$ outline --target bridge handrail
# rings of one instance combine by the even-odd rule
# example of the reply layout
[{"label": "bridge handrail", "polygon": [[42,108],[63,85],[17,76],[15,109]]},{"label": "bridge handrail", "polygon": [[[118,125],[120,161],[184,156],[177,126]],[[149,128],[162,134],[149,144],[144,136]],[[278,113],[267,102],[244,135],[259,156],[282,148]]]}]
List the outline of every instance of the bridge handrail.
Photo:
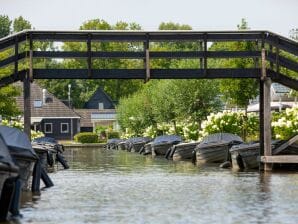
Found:
[{"label": "bridge handrail", "polygon": [[[134,31],[104,30],[54,31],[46,30],[42,31],[32,30],[25,30],[0,39],[0,51],[13,47],[17,54],[5,58],[0,61],[0,68],[15,63],[15,73],[1,78],[0,79],[0,87],[22,79],[28,70],[26,69],[18,71],[18,62],[29,57],[29,51],[18,52],[19,43],[26,41],[78,41],[83,42],[100,41],[123,42],[151,42],[174,41],[197,41],[201,42],[205,45],[209,42],[234,41],[253,41],[267,49],[266,59],[270,62],[270,72],[276,81],[284,77],[290,78],[282,74],[281,68],[289,69],[298,73],[298,63],[295,57],[298,57],[298,42],[269,31],[261,30],[227,31],[158,31]],[[242,58],[246,57],[256,59],[261,57],[261,49],[253,51],[208,51],[207,47],[200,51],[179,51],[175,52],[167,51],[161,52],[149,51],[148,56],[151,58],[200,58],[203,60],[210,58]],[[146,51],[130,52],[123,51],[113,52],[91,51],[91,47],[84,52],[66,51],[32,51],[32,58],[85,58],[89,60],[99,58],[121,58],[146,59]],[[180,69],[181,74],[185,74],[188,72],[194,72],[198,78],[217,78],[238,77],[235,73],[236,69],[222,69],[222,74],[221,76],[218,69],[210,69],[205,66],[203,69],[197,69],[197,71],[189,69]],[[118,72],[119,76],[107,76],[111,78],[122,78],[124,72],[131,74],[141,73],[132,77],[142,78],[146,71],[133,69],[120,71],[119,69],[115,69],[96,71],[89,66],[88,70],[82,70],[78,73],[82,74],[86,72],[97,74],[99,79],[103,72],[110,74]],[[68,74],[70,69],[66,70],[51,69],[35,69],[36,74],[33,78],[45,77],[54,72],[62,73],[63,71]],[[242,71],[236,70],[241,74],[247,73],[246,77],[256,78],[258,70],[246,69]],[[290,58],[280,55],[280,50],[290,53],[294,57]],[[176,70],[168,70],[167,73],[174,72],[173,78],[180,78]],[[295,85],[291,84],[291,88],[297,89],[298,84],[296,79],[291,78]],[[150,69],[153,76],[161,72],[157,69]],[[52,74],[50,78],[58,78]],[[187,77],[196,77],[194,74]],[[158,75],[155,77],[162,77]]]}]

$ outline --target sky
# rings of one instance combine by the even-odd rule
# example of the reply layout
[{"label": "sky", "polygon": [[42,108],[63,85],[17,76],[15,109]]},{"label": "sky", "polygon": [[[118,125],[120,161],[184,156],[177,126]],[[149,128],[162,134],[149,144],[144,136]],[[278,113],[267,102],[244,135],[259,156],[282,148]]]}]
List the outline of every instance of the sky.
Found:
[{"label": "sky", "polygon": [[298,28],[298,0],[0,0],[0,15],[7,15],[12,19],[22,15],[25,19],[29,20],[36,30],[77,30],[83,22],[92,19],[100,18],[105,20],[112,25],[118,21],[135,22],[141,25],[143,30],[153,31],[158,29],[158,25],[162,22],[172,22],[191,25],[194,30],[204,31],[217,30],[236,30],[242,18],[246,19],[250,28],[254,30],[267,30],[287,36],[289,36],[289,31],[294,28]]}]

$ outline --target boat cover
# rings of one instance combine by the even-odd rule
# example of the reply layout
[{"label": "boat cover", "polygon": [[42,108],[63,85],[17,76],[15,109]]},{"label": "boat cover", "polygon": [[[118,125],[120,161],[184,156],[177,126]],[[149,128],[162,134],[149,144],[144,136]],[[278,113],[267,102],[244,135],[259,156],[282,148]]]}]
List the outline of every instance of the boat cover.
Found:
[{"label": "boat cover", "polygon": [[243,141],[239,136],[229,133],[217,133],[209,135],[203,139],[199,146],[203,144],[213,143],[220,142],[225,142],[229,143],[233,142],[238,143],[242,143]]},{"label": "boat cover", "polygon": [[131,138],[126,141],[129,142],[133,144],[135,143],[139,143],[142,142],[147,143],[151,141],[152,139],[149,137],[133,137],[135,138]]},{"label": "boat cover", "polygon": [[15,168],[15,165],[9,152],[9,150],[6,145],[2,137],[0,135],[0,163],[7,164],[9,167],[14,168]]},{"label": "boat cover", "polygon": [[107,140],[107,144],[117,144],[123,141],[124,140],[120,139],[112,138],[114,139],[109,139]]},{"label": "boat cover", "polygon": [[28,136],[23,132],[18,129],[10,127],[4,126],[0,126],[0,137],[1,135],[11,154],[12,154],[16,156],[24,157],[35,160],[39,158],[37,156],[36,154],[32,148],[31,142],[29,140]]},{"label": "boat cover", "polygon": [[47,143],[56,144],[58,143],[55,138],[49,137],[40,137],[35,139],[31,142],[38,143]]},{"label": "boat cover", "polygon": [[162,135],[164,136],[159,136],[154,139],[153,144],[171,143],[175,143],[173,144],[177,143],[182,142],[182,138],[180,136],[174,135]]}]

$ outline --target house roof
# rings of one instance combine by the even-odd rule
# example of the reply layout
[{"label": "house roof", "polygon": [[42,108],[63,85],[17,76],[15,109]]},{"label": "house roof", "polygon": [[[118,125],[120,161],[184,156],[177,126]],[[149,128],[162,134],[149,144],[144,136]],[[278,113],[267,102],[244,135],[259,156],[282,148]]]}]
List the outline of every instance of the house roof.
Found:
[{"label": "house roof", "polygon": [[99,102],[104,103],[104,108],[107,109],[115,109],[115,105],[114,102],[106,92],[104,91],[102,87],[98,87],[96,90],[87,102],[85,103],[84,108],[87,109],[98,109],[98,104],[94,102]]},{"label": "house roof", "polygon": [[273,93],[278,95],[280,94],[285,95],[283,94],[288,94],[291,90],[291,89],[278,83],[272,83],[272,87]]},{"label": "house roof", "polygon": [[[38,84],[33,82],[31,85],[31,117],[34,118],[39,118],[40,120],[43,118],[80,118],[78,114],[76,114],[73,110],[68,107],[52,94],[47,91],[45,91],[45,95],[46,103],[42,102],[44,101],[43,96],[43,90]],[[22,111],[24,110],[23,87],[22,82],[18,82],[13,85],[20,87],[21,91],[21,95],[15,99],[20,110]],[[33,105],[36,103],[41,103],[40,107],[37,107]]]},{"label": "house roof", "polygon": [[94,109],[75,109],[75,112],[81,117],[80,122],[80,126],[83,127],[93,127],[93,124],[91,119],[91,115],[92,113],[107,114],[116,114],[116,110],[114,109],[106,109],[102,110]]}]

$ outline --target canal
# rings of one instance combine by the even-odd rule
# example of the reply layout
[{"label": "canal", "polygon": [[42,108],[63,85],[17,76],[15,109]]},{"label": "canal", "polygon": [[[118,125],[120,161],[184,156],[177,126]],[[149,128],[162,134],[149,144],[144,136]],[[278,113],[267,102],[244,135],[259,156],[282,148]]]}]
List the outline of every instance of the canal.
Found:
[{"label": "canal", "polygon": [[195,167],[189,162],[174,162],[159,158],[154,159],[137,154],[123,151],[107,151],[103,149],[72,149],[66,150],[65,154],[72,168],[49,174],[56,186],[43,190],[40,196],[27,193],[23,198],[21,212],[24,217],[16,222],[21,224],[26,223],[56,223],[143,223],[250,223],[297,223],[298,217],[298,173],[285,173],[261,174],[257,172],[237,172],[221,169],[216,166],[209,166]]}]

